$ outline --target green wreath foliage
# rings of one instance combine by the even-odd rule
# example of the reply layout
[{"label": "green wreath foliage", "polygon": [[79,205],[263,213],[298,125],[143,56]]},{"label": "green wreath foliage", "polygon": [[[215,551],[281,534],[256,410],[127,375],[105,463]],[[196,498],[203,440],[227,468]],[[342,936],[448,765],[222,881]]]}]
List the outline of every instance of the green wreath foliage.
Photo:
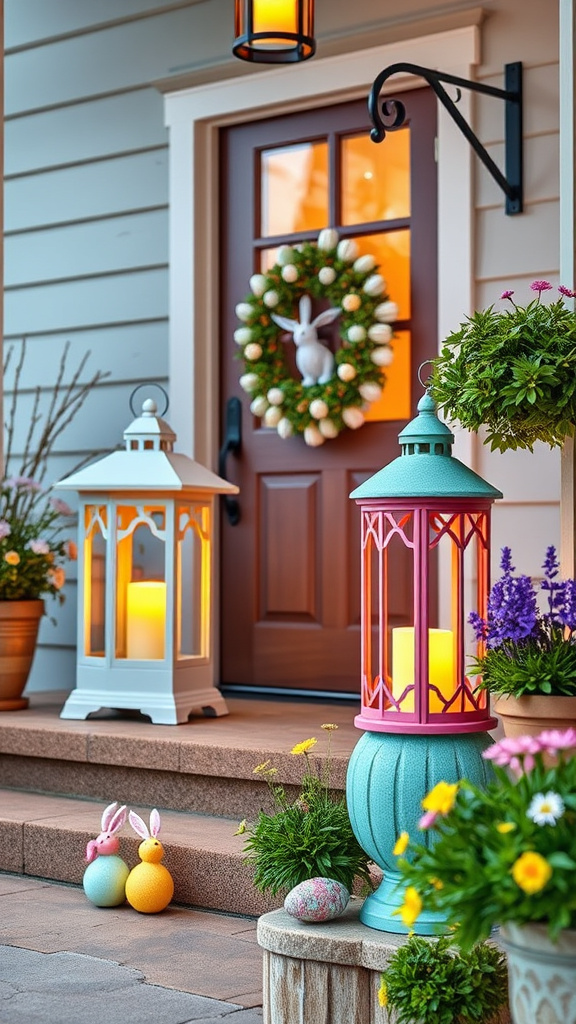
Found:
[{"label": "green wreath foliage", "polygon": [[[369,256],[359,256],[356,243],[348,239],[339,243],[336,231],[328,229],[320,234],[318,243],[307,242],[295,247],[284,246],[279,250],[278,261],[265,273],[251,277],[252,292],[235,308],[242,325],[235,333],[245,371],[240,380],[241,386],[250,395],[252,411],[268,425],[277,427],[280,436],[303,435],[306,443],[314,445],[336,436],[348,426],[362,426],[365,408],[378,397],[386,379],[383,365],[392,361],[393,355],[389,342],[393,335],[390,325],[397,317],[397,308],[389,299],[375,260]],[[283,331],[272,319],[272,313],[298,320],[298,302],[306,294],[313,300],[327,300],[330,306],[342,309],[338,321],[342,345],[335,353],[334,373],[328,382],[306,386],[290,372],[286,356],[286,342],[281,339]],[[316,398],[325,402],[326,410],[320,418],[313,416],[309,408]],[[337,373],[344,363],[352,366],[355,376],[350,380],[342,379]],[[348,296],[358,296],[358,309],[347,309],[343,303],[356,304]],[[335,274],[332,282],[322,283],[330,275],[329,267]],[[349,340],[351,335],[363,335],[358,341]],[[271,406],[279,412],[269,413]]]}]

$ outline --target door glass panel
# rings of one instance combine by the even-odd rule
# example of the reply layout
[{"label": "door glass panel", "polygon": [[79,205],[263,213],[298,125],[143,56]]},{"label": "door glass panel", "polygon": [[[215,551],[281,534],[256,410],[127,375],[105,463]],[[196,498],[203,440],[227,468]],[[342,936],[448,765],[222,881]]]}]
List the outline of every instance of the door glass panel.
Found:
[{"label": "door glass panel", "polygon": [[379,401],[372,403],[364,416],[367,421],[378,422],[409,419],[411,414],[410,398],[411,358],[410,331],[395,331],[393,340],[389,343],[394,352],[394,361],[384,369],[386,384],[382,395]]},{"label": "door glass panel", "polygon": [[401,230],[360,237],[356,238],[361,254],[372,254],[375,258],[380,267],[380,271],[386,282],[386,289],[390,299],[398,305],[399,312],[398,319],[403,320],[410,318],[410,229]]},{"label": "door glass panel", "polygon": [[328,148],[326,142],[313,142],[265,150],[261,154],[261,233],[263,237],[285,235],[308,230],[319,230],[328,225]]},{"label": "door glass panel", "polygon": [[349,225],[410,217],[410,132],[408,128],[386,134],[385,144],[375,145],[366,133],[342,138],[341,143],[342,183],[342,224]]}]

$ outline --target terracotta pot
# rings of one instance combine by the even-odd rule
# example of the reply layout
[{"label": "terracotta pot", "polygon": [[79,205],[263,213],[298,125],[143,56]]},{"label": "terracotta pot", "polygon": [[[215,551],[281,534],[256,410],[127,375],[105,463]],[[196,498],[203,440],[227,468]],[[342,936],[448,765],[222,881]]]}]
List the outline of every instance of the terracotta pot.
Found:
[{"label": "terracotta pot", "polygon": [[21,696],[26,685],[35,652],[40,619],[44,613],[44,601],[39,600],[0,601],[0,711],[20,710],[28,706],[28,699]]},{"label": "terracotta pot", "polygon": [[559,729],[564,730],[570,727],[576,728],[576,697],[535,695],[517,698],[513,696],[499,697],[494,706],[494,711],[501,719],[505,735],[511,737],[523,735],[536,735],[545,729]]},{"label": "terracotta pot", "polygon": [[513,1024],[574,1024],[576,1020],[576,930],[561,931],[557,943],[551,943],[545,924],[532,924],[520,925],[510,922],[501,927],[501,941],[508,958],[510,1008]]}]

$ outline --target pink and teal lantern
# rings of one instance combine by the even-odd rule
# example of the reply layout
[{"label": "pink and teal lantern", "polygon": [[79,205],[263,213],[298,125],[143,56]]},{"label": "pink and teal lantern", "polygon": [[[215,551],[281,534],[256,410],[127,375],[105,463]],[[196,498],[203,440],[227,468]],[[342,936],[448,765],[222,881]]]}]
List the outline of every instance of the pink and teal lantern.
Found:
[{"label": "pink and teal lantern", "polygon": [[[392,848],[402,831],[416,838],[424,796],[440,781],[453,783],[466,776],[481,786],[487,782],[491,771],[481,754],[491,741],[485,734],[497,724],[490,712],[488,694],[474,691],[474,681],[465,673],[468,655],[479,653],[467,620],[470,611],[478,609],[485,615],[490,582],[490,519],[492,503],[503,494],[452,455],[453,434],[437,415],[434,401],[427,392],[419,402],[418,415],[399,434],[402,455],[351,492],[361,510],[362,552],[361,599],[361,711],[354,723],[365,732],[354,749],[347,774],[347,800],[354,832],[363,848],[384,871],[384,882],[364,903],[360,920],[372,927],[389,932],[408,932],[398,912],[405,898]],[[420,915],[413,929],[420,934],[432,934],[441,922],[434,916]]]}]

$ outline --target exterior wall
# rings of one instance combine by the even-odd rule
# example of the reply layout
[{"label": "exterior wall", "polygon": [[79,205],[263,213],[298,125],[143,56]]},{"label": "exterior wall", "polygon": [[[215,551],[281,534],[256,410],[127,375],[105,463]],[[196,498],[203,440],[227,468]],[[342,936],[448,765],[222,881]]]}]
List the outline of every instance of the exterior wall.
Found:
[{"label": "exterior wall", "polygon": [[[116,447],[131,416],[127,402],[135,384],[147,381],[169,384],[168,200],[168,137],[159,82],[163,90],[236,76],[240,89],[243,76],[259,72],[230,58],[232,19],[230,0],[98,0],[98,4],[66,0],[6,0],[5,244],[6,248],[5,341],[18,347],[26,336],[28,351],[19,415],[24,430],[33,387],[51,388],[65,341],[71,341],[71,367],[90,349],[89,369],[109,370],[110,375],[60,440],[49,477],[59,479],[84,455]],[[558,86],[556,5],[551,3],[543,21],[541,0],[491,0],[480,30],[481,56],[477,76],[500,86],[503,63],[516,59],[525,62],[526,213],[516,218],[505,218],[502,198],[481,165],[475,165],[475,216],[470,220],[474,279],[463,283],[461,313],[493,301],[505,287],[515,287],[521,295],[535,276],[558,282]],[[516,563],[527,572],[537,571],[544,547],[559,537],[559,460],[556,454],[493,456],[469,437],[460,437],[461,455],[507,495],[495,517],[495,547],[513,538]],[[411,60],[409,39],[482,18],[467,0],[456,0],[440,7],[432,0],[317,0],[318,57],[406,38],[405,60]],[[55,611],[58,625],[44,622],[30,688],[68,689],[73,685],[76,593],[71,565],[65,606]],[[478,100],[474,111],[479,133],[498,160],[502,151],[503,111],[499,101]],[[176,428],[182,411],[174,398],[168,418]],[[215,366],[202,368],[201,379],[215,380]],[[458,244],[460,223],[453,220],[454,245]],[[187,290],[190,277],[177,284]],[[456,324],[441,324],[442,333]]]}]

